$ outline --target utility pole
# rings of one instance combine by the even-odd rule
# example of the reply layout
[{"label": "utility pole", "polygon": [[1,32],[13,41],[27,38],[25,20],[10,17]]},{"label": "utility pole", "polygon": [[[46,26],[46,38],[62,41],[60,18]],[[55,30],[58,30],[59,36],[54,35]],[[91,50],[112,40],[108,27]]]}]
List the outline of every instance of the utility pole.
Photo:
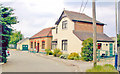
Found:
[{"label": "utility pole", "polygon": [[94,68],[97,64],[97,60],[96,49],[97,38],[96,25],[96,7],[95,0],[92,0],[92,8],[93,20],[93,56]]},{"label": "utility pole", "polygon": [[[119,70],[120,62],[120,46],[118,49],[118,68]],[[118,14],[118,31],[119,33],[118,34],[120,35],[120,14]],[[118,3],[118,13],[120,13],[120,0]]]},{"label": "utility pole", "polygon": [[118,60],[117,62],[118,57],[117,52],[117,22],[118,24],[117,17],[117,0],[115,0],[115,14],[116,20],[115,18],[116,24],[116,35],[115,48],[115,67],[117,70],[117,64]]}]

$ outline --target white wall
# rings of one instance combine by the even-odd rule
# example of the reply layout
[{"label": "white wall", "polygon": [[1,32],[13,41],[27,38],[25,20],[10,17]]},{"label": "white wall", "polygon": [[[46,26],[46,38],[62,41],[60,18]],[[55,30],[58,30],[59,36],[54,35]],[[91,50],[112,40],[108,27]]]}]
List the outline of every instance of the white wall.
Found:
[{"label": "white wall", "polygon": [[[68,40],[68,46],[67,44],[68,48],[67,46],[67,52],[65,50],[64,53],[66,52],[66,53],[76,52],[80,53],[81,51],[81,46],[82,48],[81,44],[82,46],[82,41],[81,41],[73,34],[74,26],[74,22],[73,22],[68,18],[66,17],[62,19],[58,26],[58,32],[56,35],[56,29],[54,29],[52,30],[53,38],[52,40],[57,39],[58,42],[57,47],[57,48],[62,49],[62,40]],[[62,21],[64,21],[67,20],[67,29],[62,29]]]}]

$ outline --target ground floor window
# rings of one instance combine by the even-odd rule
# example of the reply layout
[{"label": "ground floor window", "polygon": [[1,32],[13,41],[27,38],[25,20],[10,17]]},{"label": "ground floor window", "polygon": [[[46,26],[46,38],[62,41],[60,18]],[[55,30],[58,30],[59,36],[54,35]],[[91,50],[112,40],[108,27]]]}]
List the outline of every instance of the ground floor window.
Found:
[{"label": "ground floor window", "polygon": [[45,49],[45,41],[42,41],[42,49]]},{"label": "ground floor window", "polygon": [[53,49],[57,48],[57,41],[52,41],[52,49]]},{"label": "ground floor window", "polygon": [[31,48],[33,48],[33,42],[31,42]]},{"label": "ground floor window", "polygon": [[98,49],[101,49],[102,45],[102,43],[98,43]]},{"label": "ground floor window", "polygon": [[62,50],[67,51],[67,42],[69,41],[65,40],[62,40]]},{"label": "ground floor window", "polygon": [[35,46],[34,49],[36,49],[36,41],[34,45]]}]

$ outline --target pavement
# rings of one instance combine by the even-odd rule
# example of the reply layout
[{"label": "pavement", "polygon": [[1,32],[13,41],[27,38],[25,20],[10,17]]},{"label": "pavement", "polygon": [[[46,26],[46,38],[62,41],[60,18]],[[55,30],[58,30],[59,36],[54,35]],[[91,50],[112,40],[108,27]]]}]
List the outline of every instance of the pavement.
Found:
[{"label": "pavement", "polygon": [[[40,54],[36,53],[36,55],[44,58],[53,60],[59,62],[63,63],[69,66],[76,66],[77,67],[76,71],[80,72],[84,72],[88,69],[91,69],[93,66],[93,62],[89,61],[88,62],[80,60],[72,60],[57,58],[59,57],[49,56],[44,54]],[[110,64],[114,66],[114,59],[116,58],[112,57],[114,58],[110,58],[102,59],[98,62],[96,63],[99,65],[101,65]]]},{"label": "pavement", "polygon": [[[84,72],[88,69],[92,68],[93,66],[93,62],[89,62],[78,60],[80,61],[71,60],[63,59],[57,58],[59,57],[48,56],[44,54],[37,53],[33,54],[35,53],[31,53],[27,51],[20,51],[10,50],[11,55],[8,57],[8,61],[7,63],[2,65],[2,71],[5,72]],[[111,61],[111,58],[110,60],[106,59],[108,60],[104,59],[106,60],[102,59],[99,63],[98,61],[98,65],[110,64],[114,64],[114,57]]]}]

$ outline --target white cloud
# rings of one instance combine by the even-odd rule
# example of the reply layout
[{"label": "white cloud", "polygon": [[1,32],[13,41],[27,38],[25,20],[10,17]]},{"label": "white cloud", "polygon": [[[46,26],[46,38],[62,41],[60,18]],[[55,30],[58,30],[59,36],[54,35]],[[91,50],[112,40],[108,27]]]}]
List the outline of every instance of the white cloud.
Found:
[{"label": "white cloud", "polygon": [[11,2],[15,0],[13,0],[0,0],[0,2]]},{"label": "white cloud", "polygon": [[58,17],[55,17],[59,15],[60,15],[62,10],[63,10],[64,4],[62,0],[59,1],[55,0],[49,0],[51,1],[47,0],[18,0],[14,1],[10,3],[3,3],[4,5],[9,6],[10,6],[16,10],[14,11],[16,16],[17,16],[19,21],[21,22],[15,25],[13,25],[14,28],[21,31],[25,36],[26,37],[30,36],[28,37],[30,37],[41,30],[42,29],[47,27],[54,26],[55,22]]},{"label": "white cloud", "polygon": [[[9,6],[15,9],[15,11],[14,11],[16,16],[17,16],[19,21],[21,22],[13,26],[15,29],[19,30],[23,33],[25,37],[30,37],[44,28],[54,26],[55,23],[57,19],[58,19],[62,12],[64,8],[71,11],[76,11],[78,12],[80,8],[80,4],[78,2],[78,6],[77,4],[70,4],[70,6],[68,2],[68,4],[63,3],[68,1],[65,0],[10,0],[7,2],[3,2],[4,5]],[[108,24],[109,25],[105,26],[104,32],[108,34],[106,35],[112,36],[116,35],[115,34],[114,30],[115,31],[114,27],[115,29],[114,22],[114,6],[112,5],[108,6],[102,5],[104,6],[100,5],[102,6],[97,6],[97,19],[100,21],[106,23],[104,24]],[[87,6],[84,12],[86,14],[90,16],[92,16],[92,11],[91,7],[88,7],[91,5]],[[112,29],[113,31],[110,30]],[[75,0],[74,1],[75,3]]]}]

